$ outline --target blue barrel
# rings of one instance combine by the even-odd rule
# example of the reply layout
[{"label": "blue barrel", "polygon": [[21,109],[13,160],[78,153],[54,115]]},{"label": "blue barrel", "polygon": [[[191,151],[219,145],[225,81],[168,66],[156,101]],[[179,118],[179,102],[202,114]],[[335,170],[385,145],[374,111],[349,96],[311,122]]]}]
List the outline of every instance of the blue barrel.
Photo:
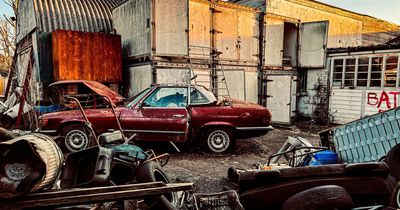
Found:
[{"label": "blue barrel", "polygon": [[335,164],[338,162],[338,156],[335,152],[326,150],[328,151],[323,151],[315,153],[314,157],[311,161],[309,165],[312,166],[318,165]]}]

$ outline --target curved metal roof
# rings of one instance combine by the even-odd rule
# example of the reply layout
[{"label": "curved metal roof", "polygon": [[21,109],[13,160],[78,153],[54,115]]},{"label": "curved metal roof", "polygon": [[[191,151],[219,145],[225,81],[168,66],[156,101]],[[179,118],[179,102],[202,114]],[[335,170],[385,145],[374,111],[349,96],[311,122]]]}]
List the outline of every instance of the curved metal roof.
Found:
[{"label": "curved metal roof", "polygon": [[57,29],[71,30],[89,32],[102,32],[109,33],[113,31],[112,20],[112,9],[127,0],[34,0],[34,4],[36,15],[37,24],[43,32],[50,32]]}]

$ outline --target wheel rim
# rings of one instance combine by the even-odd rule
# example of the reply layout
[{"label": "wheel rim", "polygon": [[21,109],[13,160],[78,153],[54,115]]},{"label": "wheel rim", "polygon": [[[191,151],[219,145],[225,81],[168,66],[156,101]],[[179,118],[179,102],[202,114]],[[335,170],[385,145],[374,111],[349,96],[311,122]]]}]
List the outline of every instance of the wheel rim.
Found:
[{"label": "wheel rim", "polygon": [[87,147],[88,145],[88,137],[86,133],[84,131],[80,130],[72,130],[68,132],[65,138],[65,145],[68,150],[72,152],[75,152],[83,149]]},{"label": "wheel rim", "polygon": [[211,151],[216,152],[218,153],[223,152],[229,147],[230,139],[229,135],[224,131],[220,130],[216,130],[209,134],[208,139],[208,145]]}]

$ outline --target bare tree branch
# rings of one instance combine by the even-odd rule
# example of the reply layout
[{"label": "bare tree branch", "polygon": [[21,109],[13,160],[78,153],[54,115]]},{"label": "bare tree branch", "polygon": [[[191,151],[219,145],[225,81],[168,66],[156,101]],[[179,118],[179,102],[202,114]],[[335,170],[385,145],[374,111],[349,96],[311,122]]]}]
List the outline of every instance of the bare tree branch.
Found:
[{"label": "bare tree branch", "polygon": [[13,19],[12,17],[16,17],[17,11],[17,7],[16,0],[1,0],[13,10],[13,15],[9,16],[5,14],[1,15],[0,16],[0,72],[7,72],[11,66],[12,58],[15,50],[16,30],[16,23]]}]

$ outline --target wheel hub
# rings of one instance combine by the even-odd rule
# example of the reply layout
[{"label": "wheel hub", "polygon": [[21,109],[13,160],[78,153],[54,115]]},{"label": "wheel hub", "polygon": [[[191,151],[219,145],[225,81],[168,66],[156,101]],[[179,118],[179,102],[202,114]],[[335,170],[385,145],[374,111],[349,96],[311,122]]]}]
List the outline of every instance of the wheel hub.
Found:
[{"label": "wheel hub", "polygon": [[83,131],[79,130],[73,130],[69,132],[68,132],[65,138],[65,145],[69,151],[70,150],[72,152],[78,151],[83,149],[87,147],[88,145],[88,138],[87,134]]},{"label": "wheel hub", "polygon": [[208,140],[209,148],[215,152],[221,152],[227,149],[229,145],[229,141],[230,141],[228,134],[226,132],[222,131],[218,130],[220,131],[215,131],[210,134]]}]

